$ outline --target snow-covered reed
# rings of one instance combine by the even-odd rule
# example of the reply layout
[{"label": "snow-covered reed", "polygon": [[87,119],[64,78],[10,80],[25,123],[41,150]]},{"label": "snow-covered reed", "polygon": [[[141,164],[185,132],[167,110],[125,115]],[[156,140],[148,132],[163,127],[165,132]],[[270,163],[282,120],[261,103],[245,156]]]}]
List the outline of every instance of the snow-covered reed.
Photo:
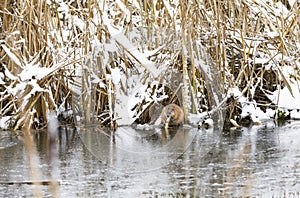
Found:
[{"label": "snow-covered reed", "polygon": [[[27,123],[36,127],[45,127],[49,110],[53,110],[62,118],[66,119],[64,111],[72,112],[86,123],[96,118],[103,124],[114,128],[119,124],[143,123],[149,121],[149,108],[158,104],[176,103],[182,106],[187,120],[189,114],[197,114],[211,110],[219,104],[226,95],[232,94],[239,100],[228,105],[228,119],[236,119],[237,104],[243,102],[248,103],[254,101],[256,107],[265,112],[267,108],[276,109],[280,99],[280,90],[285,87],[290,95],[294,95],[299,78],[299,52],[300,43],[299,16],[300,8],[299,1],[248,0],[230,1],[215,0],[209,1],[180,0],[176,1],[162,0],[141,1],[137,0],[99,1],[94,0],[78,1],[20,0],[22,1],[2,1],[0,8],[2,24],[0,28],[0,92],[1,117],[10,116],[10,127],[17,129],[23,127],[28,116],[32,121]],[[132,93],[139,93],[134,98]]]}]

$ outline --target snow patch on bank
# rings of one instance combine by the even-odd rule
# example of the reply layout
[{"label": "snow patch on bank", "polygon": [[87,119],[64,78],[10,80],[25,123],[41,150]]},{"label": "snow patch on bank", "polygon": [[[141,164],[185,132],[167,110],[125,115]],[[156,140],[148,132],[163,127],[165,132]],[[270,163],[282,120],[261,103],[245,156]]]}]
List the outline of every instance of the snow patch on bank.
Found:
[{"label": "snow patch on bank", "polygon": [[268,97],[273,103],[278,105],[278,109],[284,112],[286,112],[290,115],[291,119],[300,119],[300,85],[298,81],[292,80],[292,82],[290,84],[291,91],[289,90],[287,86],[286,86],[282,89],[274,91],[273,94],[266,95],[268,96]]},{"label": "snow patch on bank", "polygon": [[[290,84],[291,92],[287,86],[281,89],[275,91],[271,94],[266,94],[268,98],[272,101],[272,103],[278,107],[278,110],[286,112],[290,115],[291,119],[300,119],[300,86],[297,81],[293,80]],[[242,94],[238,87],[229,89],[228,97],[233,96],[238,99],[236,100],[241,103],[242,110],[241,117],[244,118],[250,116],[253,122],[260,122],[261,120],[265,120],[270,119],[275,117],[276,111],[269,108],[267,108],[266,112],[263,112],[255,100],[250,101],[245,97]]]},{"label": "snow patch on bank", "polygon": [[242,92],[236,87],[229,89],[228,93],[228,97],[234,96],[241,105],[242,111],[240,116],[242,117],[240,118],[246,118],[244,117],[250,116],[253,122],[258,123],[262,122],[260,121],[263,120],[269,119],[273,117],[274,117],[275,111],[271,109],[269,109],[265,112],[263,112],[257,104],[255,100],[254,100],[250,102],[247,98],[243,96]]},{"label": "snow patch on bank", "polygon": [[300,84],[296,83],[298,82],[293,81],[290,85],[292,93],[289,90],[287,86],[282,89],[274,91],[274,93],[270,95],[268,95],[268,97],[273,103],[278,104],[278,108],[287,109],[300,109]]}]

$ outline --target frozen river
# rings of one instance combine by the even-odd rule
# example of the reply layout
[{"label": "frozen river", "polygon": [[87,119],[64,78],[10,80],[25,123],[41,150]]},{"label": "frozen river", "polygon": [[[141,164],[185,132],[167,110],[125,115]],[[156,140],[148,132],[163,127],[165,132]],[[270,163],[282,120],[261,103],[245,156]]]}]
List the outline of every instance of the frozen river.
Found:
[{"label": "frozen river", "polygon": [[120,127],[112,138],[110,132],[95,127],[76,129],[64,126],[61,127],[54,143],[49,144],[47,132],[40,132],[33,135],[36,142],[36,151],[38,159],[39,181],[43,181],[43,185],[37,186],[32,183],[31,168],[28,164],[28,155],[23,138],[15,136],[13,132],[0,132],[0,197],[32,197],[37,189],[41,190],[44,197],[49,197],[54,193],[60,197],[249,197],[300,197],[300,129],[276,126],[271,122],[256,126],[223,132],[184,127],[166,133],[165,129],[145,130],[139,130],[128,127]]}]

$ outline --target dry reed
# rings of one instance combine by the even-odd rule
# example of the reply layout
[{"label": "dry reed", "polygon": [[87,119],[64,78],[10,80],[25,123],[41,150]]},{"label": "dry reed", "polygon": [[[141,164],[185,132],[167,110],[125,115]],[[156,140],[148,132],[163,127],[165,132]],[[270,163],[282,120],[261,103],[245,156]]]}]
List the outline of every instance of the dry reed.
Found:
[{"label": "dry reed", "polygon": [[[1,95],[0,100],[1,109],[0,116],[11,116],[11,126],[15,129],[24,127],[26,118],[30,117],[32,125],[38,128],[47,125],[47,112],[54,109],[59,115],[70,109],[75,98],[81,100],[80,104],[75,104],[75,111],[82,112],[86,122],[90,122],[95,114],[102,124],[115,129],[119,115],[118,109],[118,93],[129,94],[128,87],[133,86],[131,78],[141,72],[146,73],[138,79],[143,85],[155,80],[168,87],[170,83],[170,78],[175,70],[181,74],[177,80],[183,84],[180,97],[187,121],[187,114],[208,111],[217,106],[230,88],[238,87],[247,98],[266,104],[270,104],[266,94],[281,86],[287,86],[292,94],[291,83],[299,80],[299,2],[295,1],[293,6],[287,1],[276,1],[270,0],[260,1],[250,0],[228,1],[218,0],[208,1],[182,0],[174,2],[169,0],[141,1],[137,0],[103,1],[88,0],[84,3],[77,1],[70,2],[38,0],[10,1],[2,0],[0,10],[2,24],[1,29],[0,69],[3,82],[0,86]],[[46,74],[24,78],[24,72],[35,66],[39,68],[46,68]],[[117,85],[111,76],[117,67],[126,78]],[[294,73],[287,75],[282,71],[285,66],[294,67]],[[213,93],[220,93],[216,97]]]}]

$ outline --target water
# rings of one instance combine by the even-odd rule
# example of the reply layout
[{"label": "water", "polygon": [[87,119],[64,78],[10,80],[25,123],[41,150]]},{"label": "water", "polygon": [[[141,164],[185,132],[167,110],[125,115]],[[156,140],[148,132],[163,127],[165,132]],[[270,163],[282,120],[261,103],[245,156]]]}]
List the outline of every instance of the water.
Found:
[{"label": "water", "polygon": [[[300,133],[298,129],[279,127],[269,122],[261,125],[222,133],[211,130],[200,130],[192,128],[181,128],[176,131],[170,131],[167,135],[164,130],[158,129],[145,131],[124,127],[117,130],[114,138],[106,137],[111,133],[102,131],[98,128],[80,129],[75,130],[66,126],[61,126],[54,145],[54,152],[50,152],[48,139],[46,131],[35,133],[36,148],[39,159],[40,179],[45,182],[41,189],[44,197],[50,197],[53,192],[57,193],[59,197],[248,197],[300,197]],[[28,165],[28,156],[24,144],[24,139],[11,132],[0,132],[1,141],[0,146],[0,197],[32,197],[36,186],[31,183],[30,167]],[[53,190],[47,181],[58,181],[58,188]]]}]

